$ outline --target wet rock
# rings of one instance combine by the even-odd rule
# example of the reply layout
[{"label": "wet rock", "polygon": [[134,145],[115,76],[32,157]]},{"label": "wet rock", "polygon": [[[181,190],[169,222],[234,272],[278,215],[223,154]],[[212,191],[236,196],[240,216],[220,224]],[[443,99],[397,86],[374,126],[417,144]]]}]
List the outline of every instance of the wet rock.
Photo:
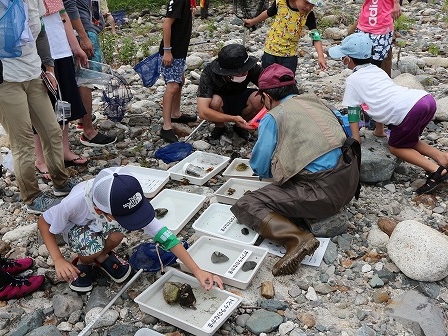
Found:
[{"label": "wet rock", "polygon": [[229,259],[226,255],[218,251],[216,251],[212,253],[211,258],[211,262],[215,264],[220,263],[222,263],[228,261]]},{"label": "wet rock", "polygon": [[[119,314],[116,310],[110,309],[103,313],[103,314],[100,319],[99,318],[93,327],[93,329],[94,329],[111,326],[115,324],[115,323],[119,317]],[[95,307],[88,312],[85,317],[85,324],[87,325],[101,312],[103,308],[99,307]]]},{"label": "wet rock", "polygon": [[257,263],[254,261],[249,261],[245,262],[242,266],[242,271],[246,272],[252,270],[256,267]]},{"label": "wet rock", "polygon": [[259,309],[254,312],[249,318],[246,323],[246,328],[250,331],[258,335],[261,333],[267,333],[276,330],[283,321],[283,317],[277,313],[268,311],[263,309]]}]

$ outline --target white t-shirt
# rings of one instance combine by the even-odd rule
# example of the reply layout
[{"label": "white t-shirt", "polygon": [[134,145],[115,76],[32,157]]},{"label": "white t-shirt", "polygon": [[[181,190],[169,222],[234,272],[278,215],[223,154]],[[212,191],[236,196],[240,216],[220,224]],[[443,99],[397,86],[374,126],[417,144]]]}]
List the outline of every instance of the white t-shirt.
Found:
[{"label": "white t-shirt", "polygon": [[50,45],[51,55],[54,60],[59,59],[67,57],[72,56],[72,52],[65,32],[64,25],[62,21],[59,12],[42,17],[44,23],[47,36]]},{"label": "white t-shirt", "polygon": [[[90,229],[96,232],[102,231],[102,226],[97,224],[97,219],[91,212],[85,199],[85,186],[88,181],[84,181],[75,186],[72,190],[69,195],[64,198],[59,204],[52,207],[43,213],[44,220],[50,225],[49,231],[54,234],[62,234],[65,241],[68,241],[68,233],[75,225],[80,226],[89,225]],[[151,237],[153,237],[165,226],[159,221],[155,219],[153,221],[143,228],[143,231]]]},{"label": "white t-shirt", "polygon": [[407,114],[418,101],[428,93],[424,90],[410,89],[396,84],[386,73],[386,72],[375,65],[371,64],[366,66],[361,66],[358,70],[353,72],[346,80],[346,85],[342,105],[354,107],[365,103],[369,108],[366,112],[374,121],[388,125],[400,125]]}]

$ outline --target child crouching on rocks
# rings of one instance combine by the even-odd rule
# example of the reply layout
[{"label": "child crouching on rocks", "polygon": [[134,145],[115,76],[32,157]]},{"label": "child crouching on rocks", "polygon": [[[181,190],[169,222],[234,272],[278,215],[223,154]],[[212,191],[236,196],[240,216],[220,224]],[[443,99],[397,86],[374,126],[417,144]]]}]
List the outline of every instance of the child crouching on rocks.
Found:
[{"label": "child crouching on rocks", "polygon": [[[203,270],[198,266],[176,237],[156,218],[153,207],[144,196],[141,185],[126,167],[104,168],[94,179],[79,183],[61,203],[44,212],[38,221],[38,226],[46,246],[54,263],[57,276],[68,282],[71,289],[78,292],[86,292],[92,290],[92,264],[96,264],[113,280],[118,283],[125,281],[132,271],[129,264],[116,255],[113,249],[118,246],[127,232],[142,229],[166,250],[171,250],[192,272],[206,290],[211,289],[215,283],[218,287],[223,288],[222,280],[217,276]],[[72,263],[64,258],[56,242],[55,234],[62,234],[69,247],[79,255]]]},{"label": "child crouching on rocks", "polygon": [[[387,125],[391,132],[388,143],[390,152],[405,161],[420,167],[426,171],[428,176],[425,184],[416,190],[418,194],[428,193],[435,189],[439,184],[448,179],[448,154],[441,151],[418,139],[425,128],[432,119],[436,111],[436,102],[433,96],[424,90],[411,89],[397,85],[383,70],[371,63],[372,51],[372,42],[367,34],[355,33],[345,38],[340,45],[329,48],[329,53],[332,58],[342,59],[343,63],[354,72],[346,79],[346,85],[342,104],[348,107],[348,119],[353,137],[360,142],[359,127],[361,104],[365,104],[369,107],[366,112],[373,120]],[[433,162],[425,157],[433,158]]]}]

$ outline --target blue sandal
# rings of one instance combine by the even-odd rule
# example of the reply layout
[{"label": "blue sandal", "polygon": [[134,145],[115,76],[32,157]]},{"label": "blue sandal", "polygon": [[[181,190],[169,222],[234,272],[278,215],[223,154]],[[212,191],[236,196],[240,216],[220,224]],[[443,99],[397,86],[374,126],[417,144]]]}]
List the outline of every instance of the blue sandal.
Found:
[{"label": "blue sandal", "polygon": [[[442,166],[438,166],[440,167],[434,172],[427,175],[427,179],[424,185],[417,189],[416,191],[419,195],[420,194],[428,193],[432,191],[441,183],[448,179],[448,169]],[[446,172],[443,176],[442,173],[445,169]]]}]

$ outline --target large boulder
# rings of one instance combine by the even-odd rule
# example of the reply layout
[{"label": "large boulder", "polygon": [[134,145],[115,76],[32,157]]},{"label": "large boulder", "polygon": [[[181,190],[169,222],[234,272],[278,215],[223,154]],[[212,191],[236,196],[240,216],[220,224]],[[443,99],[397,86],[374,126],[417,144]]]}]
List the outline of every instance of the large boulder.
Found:
[{"label": "large boulder", "polygon": [[448,276],[448,237],[440,232],[414,220],[406,220],[397,224],[390,237],[387,247],[387,251],[391,259],[400,270],[407,276],[412,279],[419,281],[438,281]]}]

